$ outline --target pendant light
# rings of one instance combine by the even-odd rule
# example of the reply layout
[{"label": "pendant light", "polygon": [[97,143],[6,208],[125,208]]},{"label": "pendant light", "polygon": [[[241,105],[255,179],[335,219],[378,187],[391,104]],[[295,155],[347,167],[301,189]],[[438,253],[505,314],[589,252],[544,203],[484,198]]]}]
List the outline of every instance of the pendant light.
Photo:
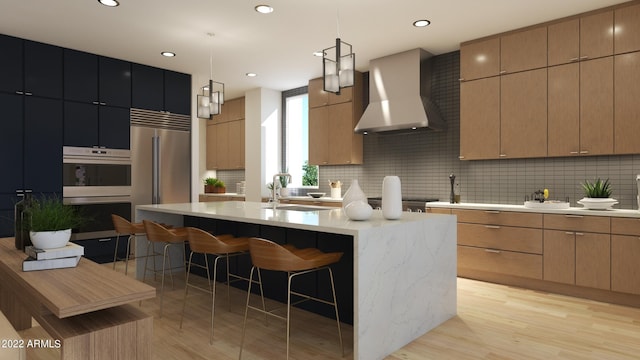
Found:
[{"label": "pendant light", "polygon": [[335,41],[335,46],[323,50],[323,87],[324,91],[340,94],[340,89],[354,85],[355,55],[352,50],[352,45],[341,40],[340,38],[339,19],[337,14],[336,18],[337,26],[337,37]]},{"label": "pendant light", "polygon": [[[213,45],[210,54],[210,60],[209,64],[210,70],[210,78],[208,84],[202,87],[202,95],[197,95],[197,114],[198,118],[202,118],[213,119],[213,116],[221,113],[221,105],[224,104],[224,83],[213,80]],[[208,36],[213,37],[214,33],[207,33]]]}]

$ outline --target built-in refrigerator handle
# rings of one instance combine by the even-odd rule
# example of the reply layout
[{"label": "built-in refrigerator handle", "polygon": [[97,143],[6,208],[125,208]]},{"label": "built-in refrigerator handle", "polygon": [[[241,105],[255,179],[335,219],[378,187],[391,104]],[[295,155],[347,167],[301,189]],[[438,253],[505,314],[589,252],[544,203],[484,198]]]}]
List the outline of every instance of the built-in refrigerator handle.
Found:
[{"label": "built-in refrigerator handle", "polygon": [[157,130],[154,130],[154,135],[152,138],[152,204],[161,204],[160,191],[160,138],[157,133]]}]

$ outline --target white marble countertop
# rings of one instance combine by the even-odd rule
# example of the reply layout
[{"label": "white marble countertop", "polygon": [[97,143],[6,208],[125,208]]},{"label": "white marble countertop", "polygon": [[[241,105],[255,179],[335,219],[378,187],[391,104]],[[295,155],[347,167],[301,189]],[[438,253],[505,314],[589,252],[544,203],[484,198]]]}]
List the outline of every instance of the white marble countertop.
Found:
[{"label": "white marble countertop", "polygon": [[199,194],[204,196],[219,197],[237,197],[244,198],[246,194],[230,193],[226,192],[228,193],[201,193]]},{"label": "white marble countertop", "polygon": [[436,208],[470,209],[479,210],[489,210],[508,211],[527,212],[538,213],[561,214],[577,215],[590,216],[629,217],[640,218],[640,211],[636,210],[619,209],[603,210],[591,210],[580,207],[571,207],[567,209],[555,209],[527,208],[523,205],[498,204],[478,203],[458,203],[452,204],[448,202],[430,202],[425,206]]},{"label": "white marble countertop", "polygon": [[[388,220],[383,217],[381,210],[374,210],[370,219],[365,221],[355,221],[348,219],[341,208],[306,205],[280,204],[281,209],[274,210],[270,204],[257,202],[223,201],[221,202],[207,202],[151,205],[138,205],[135,210],[148,210],[172,214],[213,218],[227,220],[310,230],[349,235],[357,235],[360,231],[380,227],[399,226],[408,223],[426,220],[429,216],[440,216],[437,214],[415,213],[403,212],[401,218],[396,220]],[[286,210],[286,206],[293,207],[303,207],[311,209],[308,211]]]}]

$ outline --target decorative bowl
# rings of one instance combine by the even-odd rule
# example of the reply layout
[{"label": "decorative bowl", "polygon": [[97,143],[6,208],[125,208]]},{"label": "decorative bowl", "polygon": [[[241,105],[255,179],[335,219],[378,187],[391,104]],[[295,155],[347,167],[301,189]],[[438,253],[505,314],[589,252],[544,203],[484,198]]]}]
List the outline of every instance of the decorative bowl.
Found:
[{"label": "decorative bowl", "polygon": [[608,210],[614,205],[620,203],[616,199],[610,198],[588,198],[586,197],[576,202],[586,207],[584,208],[595,210]]},{"label": "decorative bowl", "polygon": [[310,192],[306,194],[310,196],[313,198],[320,198],[326,195],[325,194],[324,192]]}]

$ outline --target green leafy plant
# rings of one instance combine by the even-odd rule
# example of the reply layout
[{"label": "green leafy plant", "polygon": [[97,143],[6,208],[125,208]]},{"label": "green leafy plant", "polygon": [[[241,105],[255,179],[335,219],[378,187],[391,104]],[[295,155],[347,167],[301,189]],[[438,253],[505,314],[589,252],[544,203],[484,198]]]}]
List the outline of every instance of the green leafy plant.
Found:
[{"label": "green leafy plant", "polygon": [[305,162],[302,168],[303,169],[302,184],[304,186],[318,186],[318,167],[314,165],[309,165],[307,160]]},{"label": "green leafy plant", "polygon": [[[285,176],[281,176],[278,178],[280,183],[281,188],[287,188],[288,182],[288,178]],[[285,173],[288,173],[288,169],[286,169],[281,172]]]},{"label": "green leafy plant", "polygon": [[215,187],[225,187],[225,183],[222,181],[216,178],[214,178],[208,177],[203,180],[205,185],[207,185]]},{"label": "green leafy plant", "polygon": [[30,217],[30,222],[27,223],[28,230],[36,232],[45,231],[56,231],[77,228],[89,220],[81,214],[74,206],[63,204],[62,200],[54,196],[52,197],[45,197],[38,199],[34,199],[30,206],[26,211]]},{"label": "green leafy plant", "polygon": [[585,196],[591,198],[610,198],[612,191],[611,186],[607,178],[604,182],[599,178],[592,182],[588,181],[590,180],[585,180],[585,182],[581,184]]}]

